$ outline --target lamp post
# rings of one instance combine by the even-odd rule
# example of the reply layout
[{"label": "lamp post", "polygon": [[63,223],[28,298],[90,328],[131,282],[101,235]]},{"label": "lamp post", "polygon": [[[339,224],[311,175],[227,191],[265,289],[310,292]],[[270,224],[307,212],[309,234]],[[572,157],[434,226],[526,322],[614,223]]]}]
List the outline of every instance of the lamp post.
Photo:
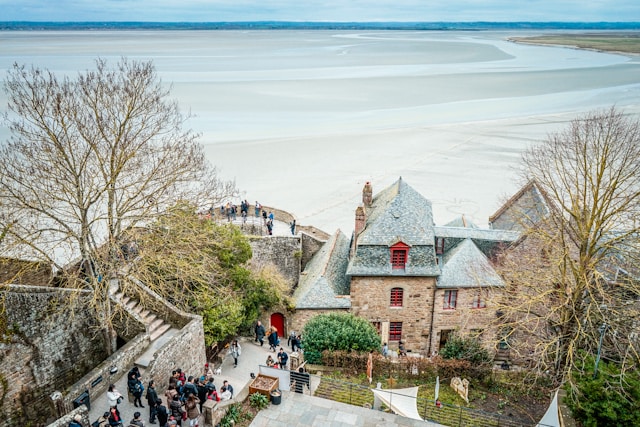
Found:
[{"label": "lamp post", "polygon": [[594,371],[593,378],[594,380],[597,376],[598,370],[598,365],[600,360],[602,343],[605,332],[608,326],[605,322],[598,329],[600,334],[599,343],[597,351],[597,355],[596,357]]}]

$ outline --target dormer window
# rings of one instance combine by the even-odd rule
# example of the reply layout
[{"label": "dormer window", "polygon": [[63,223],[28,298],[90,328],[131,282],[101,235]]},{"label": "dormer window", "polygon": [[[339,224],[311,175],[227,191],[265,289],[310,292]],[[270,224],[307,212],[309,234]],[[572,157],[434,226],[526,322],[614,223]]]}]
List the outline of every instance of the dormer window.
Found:
[{"label": "dormer window", "polygon": [[393,269],[404,269],[408,259],[409,246],[401,242],[399,242],[390,247],[391,263]]}]

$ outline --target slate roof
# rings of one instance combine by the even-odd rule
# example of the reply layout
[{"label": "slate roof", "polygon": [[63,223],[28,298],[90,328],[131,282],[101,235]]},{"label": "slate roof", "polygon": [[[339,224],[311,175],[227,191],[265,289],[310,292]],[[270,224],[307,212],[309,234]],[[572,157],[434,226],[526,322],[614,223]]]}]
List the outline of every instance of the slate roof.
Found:
[{"label": "slate roof", "polygon": [[535,180],[531,180],[516,193],[489,218],[490,227],[494,229],[515,230],[523,230],[523,222],[530,225],[537,223],[543,218],[548,215],[550,208],[548,200],[544,192],[540,189]]},{"label": "slate roof", "polygon": [[358,245],[384,245],[389,246],[401,240],[409,246],[434,244],[432,203],[399,178],[396,182],[376,195],[373,199],[372,206],[365,208],[367,217],[365,229],[357,237]]},{"label": "slate roof", "polygon": [[338,229],[315,255],[307,265],[300,277],[299,283],[293,295],[296,309],[331,309],[340,308],[347,309],[351,307],[349,281],[346,272],[350,240]]},{"label": "slate roof", "polygon": [[471,239],[467,238],[460,242],[457,246],[446,253],[443,258],[444,264],[441,275],[437,278],[437,288],[464,288],[505,286],[502,280],[490,264],[487,258]]}]

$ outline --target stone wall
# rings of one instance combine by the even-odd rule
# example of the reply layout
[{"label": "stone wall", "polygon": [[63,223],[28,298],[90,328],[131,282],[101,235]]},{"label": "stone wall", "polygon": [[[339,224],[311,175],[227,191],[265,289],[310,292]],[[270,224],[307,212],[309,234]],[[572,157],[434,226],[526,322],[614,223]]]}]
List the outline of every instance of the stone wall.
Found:
[{"label": "stone wall", "polygon": [[[388,343],[391,349],[397,348],[398,342],[389,341],[389,322],[402,322],[402,332],[401,339],[405,344],[406,351],[429,353],[429,337],[431,332],[432,310],[434,300],[435,278],[431,277],[419,277],[389,276],[387,277],[352,277],[351,282],[351,293],[352,313],[373,322],[379,322],[380,326],[382,341]],[[403,288],[403,302],[402,307],[390,307],[391,288]]]},{"label": "stone wall", "polygon": [[[431,350],[439,350],[442,330],[451,330],[462,335],[477,335],[486,348],[492,352],[494,351],[497,333],[496,329],[491,329],[490,326],[495,318],[496,309],[490,304],[493,299],[491,289],[469,288],[458,288],[457,292],[456,309],[443,309],[445,289],[437,289],[435,296],[433,323],[433,332],[431,342]],[[473,308],[473,302],[476,295],[481,295],[487,307],[483,308]]]},{"label": "stone wall", "polygon": [[206,362],[206,357],[204,345],[204,335],[202,319],[200,316],[193,316],[193,320],[181,329],[180,333],[173,337],[160,349],[155,354],[155,358],[148,367],[145,373],[145,378],[155,380],[157,390],[163,390],[167,388],[169,384],[168,379],[172,371],[179,368],[190,375],[201,375],[204,371],[204,366]]},{"label": "stone wall", "polygon": [[279,236],[270,236],[263,238],[251,238],[249,241],[251,245],[253,256],[251,263],[258,267],[268,265],[274,265],[291,287],[297,285],[299,278],[302,253],[301,238],[298,236],[285,237]]},{"label": "stone wall", "polygon": [[301,271],[303,271],[307,264],[326,242],[327,242],[328,238],[319,238],[314,235],[308,234],[305,232],[300,232],[302,256],[301,259]]},{"label": "stone wall", "polygon": [[91,425],[87,408],[83,404],[77,408],[48,425],[47,427],[68,427],[69,423],[73,420],[76,414],[80,414],[82,417],[81,424],[87,427]]},{"label": "stone wall", "polygon": [[4,420],[10,420],[12,413],[25,424],[27,419],[42,423],[57,417],[56,409],[49,397],[52,392],[64,390],[105,359],[106,355],[98,324],[93,320],[96,316],[89,307],[92,294],[87,292],[35,286],[9,285],[2,288],[0,295],[5,311],[1,314],[0,325],[4,326],[0,343],[0,380],[8,385],[6,394],[0,404],[0,411],[6,413]]}]

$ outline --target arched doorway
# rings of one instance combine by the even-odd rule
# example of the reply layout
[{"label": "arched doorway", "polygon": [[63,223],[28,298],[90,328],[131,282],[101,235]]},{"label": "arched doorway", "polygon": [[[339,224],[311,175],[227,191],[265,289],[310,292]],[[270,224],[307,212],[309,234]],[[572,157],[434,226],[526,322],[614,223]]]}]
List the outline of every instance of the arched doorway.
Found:
[{"label": "arched doorway", "polygon": [[285,331],[286,333],[285,328],[284,315],[280,313],[273,313],[270,318],[270,325],[276,328],[277,328],[279,338],[280,337],[284,337],[286,336]]}]

